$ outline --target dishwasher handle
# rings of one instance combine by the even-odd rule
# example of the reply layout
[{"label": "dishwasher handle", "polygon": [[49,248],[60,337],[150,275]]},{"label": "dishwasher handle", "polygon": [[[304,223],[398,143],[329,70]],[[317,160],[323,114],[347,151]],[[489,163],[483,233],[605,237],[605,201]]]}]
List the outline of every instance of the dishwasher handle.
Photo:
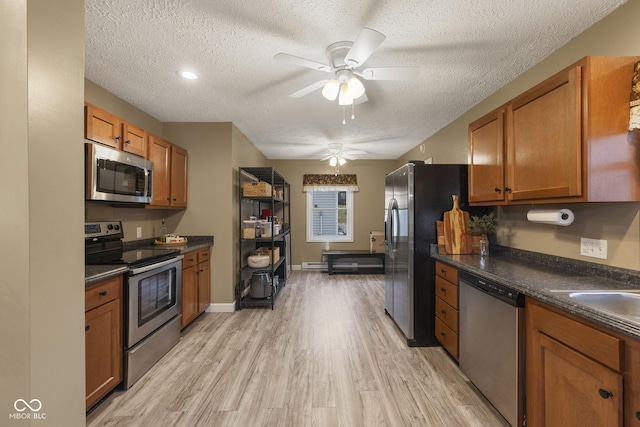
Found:
[{"label": "dishwasher handle", "polygon": [[486,293],[490,293],[490,290],[486,282],[478,278],[475,284],[475,287],[480,290]]}]

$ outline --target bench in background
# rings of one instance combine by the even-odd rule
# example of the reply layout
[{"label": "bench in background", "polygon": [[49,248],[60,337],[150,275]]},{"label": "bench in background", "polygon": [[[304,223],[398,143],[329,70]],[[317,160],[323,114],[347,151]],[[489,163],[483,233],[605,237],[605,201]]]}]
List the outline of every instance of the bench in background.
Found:
[{"label": "bench in background", "polygon": [[380,259],[382,263],[381,268],[375,269],[361,269],[356,269],[356,272],[363,272],[372,273],[374,272],[384,274],[385,268],[385,253],[381,252],[371,252],[367,250],[328,250],[330,251],[323,250],[322,254],[327,257],[327,271],[329,275],[339,272],[353,272],[352,270],[342,269],[334,269],[334,264],[337,259],[353,259],[357,258]]}]

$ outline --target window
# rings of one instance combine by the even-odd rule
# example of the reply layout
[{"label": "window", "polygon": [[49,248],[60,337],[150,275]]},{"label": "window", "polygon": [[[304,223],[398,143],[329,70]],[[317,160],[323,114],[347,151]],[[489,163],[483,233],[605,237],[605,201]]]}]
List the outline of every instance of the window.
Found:
[{"label": "window", "polygon": [[304,174],[303,179],[303,191],[307,193],[307,242],[353,242],[353,192],[358,191],[357,178],[356,174]]},{"label": "window", "polygon": [[353,242],[353,192],[348,190],[332,191],[316,191],[307,191],[307,241],[310,242]]}]

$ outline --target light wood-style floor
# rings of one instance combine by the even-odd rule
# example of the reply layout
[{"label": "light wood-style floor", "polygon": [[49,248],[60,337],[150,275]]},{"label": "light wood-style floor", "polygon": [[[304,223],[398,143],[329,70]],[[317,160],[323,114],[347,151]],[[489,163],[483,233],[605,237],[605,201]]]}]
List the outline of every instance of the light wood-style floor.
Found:
[{"label": "light wood-style floor", "polygon": [[181,342],[128,391],[115,391],[87,417],[87,426],[238,426],[319,426],[390,426],[505,426],[505,422],[472,386],[442,348],[408,348],[393,322],[384,312],[384,275],[330,275],[324,273],[295,271],[276,301],[276,309],[246,309],[233,313],[205,313],[183,331]]}]

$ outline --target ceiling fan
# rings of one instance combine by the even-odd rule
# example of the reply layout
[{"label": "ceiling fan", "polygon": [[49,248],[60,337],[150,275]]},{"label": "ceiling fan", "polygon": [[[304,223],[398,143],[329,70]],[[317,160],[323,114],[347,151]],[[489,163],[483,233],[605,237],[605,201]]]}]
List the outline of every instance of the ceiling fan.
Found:
[{"label": "ceiling fan", "polygon": [[339,105],[353,105],[356,99],[362,102],[367,101],[364,85],[357,77],[367,80],[409,80],[418,76],[419,67],[382,67],[359,69],[386,38],[384,34],[369,28],[363,28],[354,42],[346,41],[337,42],[328,46],[325,51],[329,65],[284,53],[275,54],[274,59],[288,62],[312,69],[333,74],[333,78],[321,80],[295,92],[288,96],[295,98],[299,98],[322,88],[322,95],[327,99],[332,101],[338,98]]},{"label": "ceiling fan", "polygon": [[330,166],[334,167],[338,167],[344,165],[347,160],[355,160],[357,159],[356,155],[365,154],[367,153],[362,150],[345,150],[345,146],[340,143],[332,143],[328,145],[328,151],[324,157],[320,159],[322,161],[329,160]]}]

